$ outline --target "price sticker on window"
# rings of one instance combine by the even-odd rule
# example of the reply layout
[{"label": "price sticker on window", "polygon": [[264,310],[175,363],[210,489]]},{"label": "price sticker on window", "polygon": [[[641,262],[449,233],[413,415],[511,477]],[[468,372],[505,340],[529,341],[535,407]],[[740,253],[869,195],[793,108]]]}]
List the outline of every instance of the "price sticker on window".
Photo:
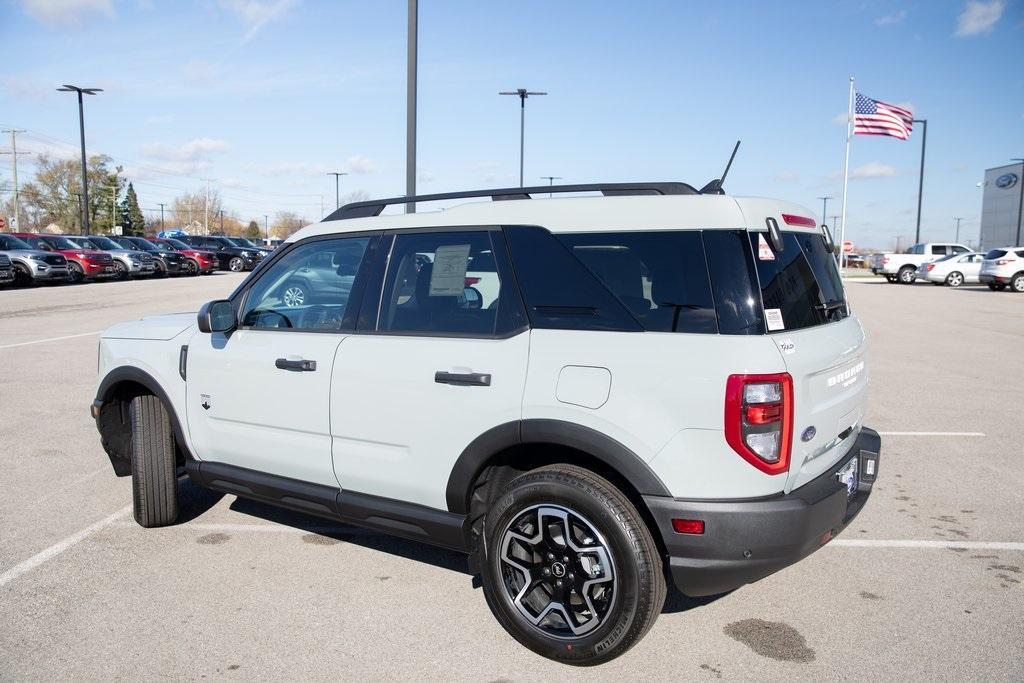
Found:
[{"label": "price sticker on window", "polygon": [[438,247],[434,256],[429,289],[429,296],[461,296],[465,290],[465,280],[471,247],[468,243],[461,245],[449,245]]}]

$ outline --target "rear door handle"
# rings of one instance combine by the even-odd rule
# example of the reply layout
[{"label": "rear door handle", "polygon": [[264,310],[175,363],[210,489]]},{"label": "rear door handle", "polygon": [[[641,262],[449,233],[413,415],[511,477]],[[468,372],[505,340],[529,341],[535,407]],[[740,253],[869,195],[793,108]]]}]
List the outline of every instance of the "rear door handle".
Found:
[{"label": "rear door handle", "polygon": [[454,373],[443,371],[435,371],[434,381],[437,383],[468,386],[491,386],[491,375],[488,373]]},{"label": "rear door handle", "polygon": [[279,369],[294,371],[316,371],[316,360],[290,360],[283,358],[278,358],[275,362],[275,367]]}]

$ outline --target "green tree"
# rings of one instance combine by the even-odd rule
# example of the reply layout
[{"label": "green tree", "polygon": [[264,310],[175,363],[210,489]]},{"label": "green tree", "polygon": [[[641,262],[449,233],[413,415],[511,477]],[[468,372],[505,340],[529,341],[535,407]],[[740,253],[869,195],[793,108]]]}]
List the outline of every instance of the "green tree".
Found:
[{"label": "green tree", "polygon": [[259,226],[255,220],[250,220],[245,232],[244,236],[251,239],[258,239],[262,237],[261,232]]},{"label": "green tree", "polygon": [[[81,165],[77,160],[59,160],[44,154],[36,160],[36,175],[33,181],[25,185],[22,190],[23,212],[38,215],[40,224],[56,223],[67,232],[79,232],[81,228],[80,210],[81,194]],[[87,179],[89,186],[89,205],[88,209],[92,231],[102,233],[109,232],[112,224],[112,205],[125,182],[117,175],[123,170],[119,167],[111,168],[111,158],[101,155],[94,155],[87,160]]]},{"label": "green tree", "polygon": [[124,198],[120,205],[120,218],[123,234],[134,236],[143,236],[145,233],[145,220],[141,210],[138,204],[137,196],[132,183],[129,182]]}]

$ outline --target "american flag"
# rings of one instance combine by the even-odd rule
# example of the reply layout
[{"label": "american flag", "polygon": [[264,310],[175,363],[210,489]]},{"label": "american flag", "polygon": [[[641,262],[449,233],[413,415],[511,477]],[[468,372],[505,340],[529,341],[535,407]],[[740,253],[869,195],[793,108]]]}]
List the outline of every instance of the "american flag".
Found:
[{"label": "american flag", "polygon": [[855,102],[854,135],[875,135],[890,136],[905,140],[909,138],[913,124],[913,114],[904,108],[872,99],[862,95],[858,91]]}]

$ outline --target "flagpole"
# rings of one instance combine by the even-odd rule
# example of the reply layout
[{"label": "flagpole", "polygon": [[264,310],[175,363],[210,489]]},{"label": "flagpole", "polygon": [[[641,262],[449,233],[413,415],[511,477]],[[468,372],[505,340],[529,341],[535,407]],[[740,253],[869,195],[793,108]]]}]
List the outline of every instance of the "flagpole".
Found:
[{"label": "flagpole", "polygon": [[847,194],[849,167],[850,145],[852,136],[853,120],[854,84],[854,79],[851,75],[849,79],[849,94],[846,147],[845,154],[843,184],[843,197],[841,213],[840,244],[840,252],[839,259],[840,273],[843,274],[845,263],[845,253],[843,246],[845,243],[845,236],[847,205]]}]

